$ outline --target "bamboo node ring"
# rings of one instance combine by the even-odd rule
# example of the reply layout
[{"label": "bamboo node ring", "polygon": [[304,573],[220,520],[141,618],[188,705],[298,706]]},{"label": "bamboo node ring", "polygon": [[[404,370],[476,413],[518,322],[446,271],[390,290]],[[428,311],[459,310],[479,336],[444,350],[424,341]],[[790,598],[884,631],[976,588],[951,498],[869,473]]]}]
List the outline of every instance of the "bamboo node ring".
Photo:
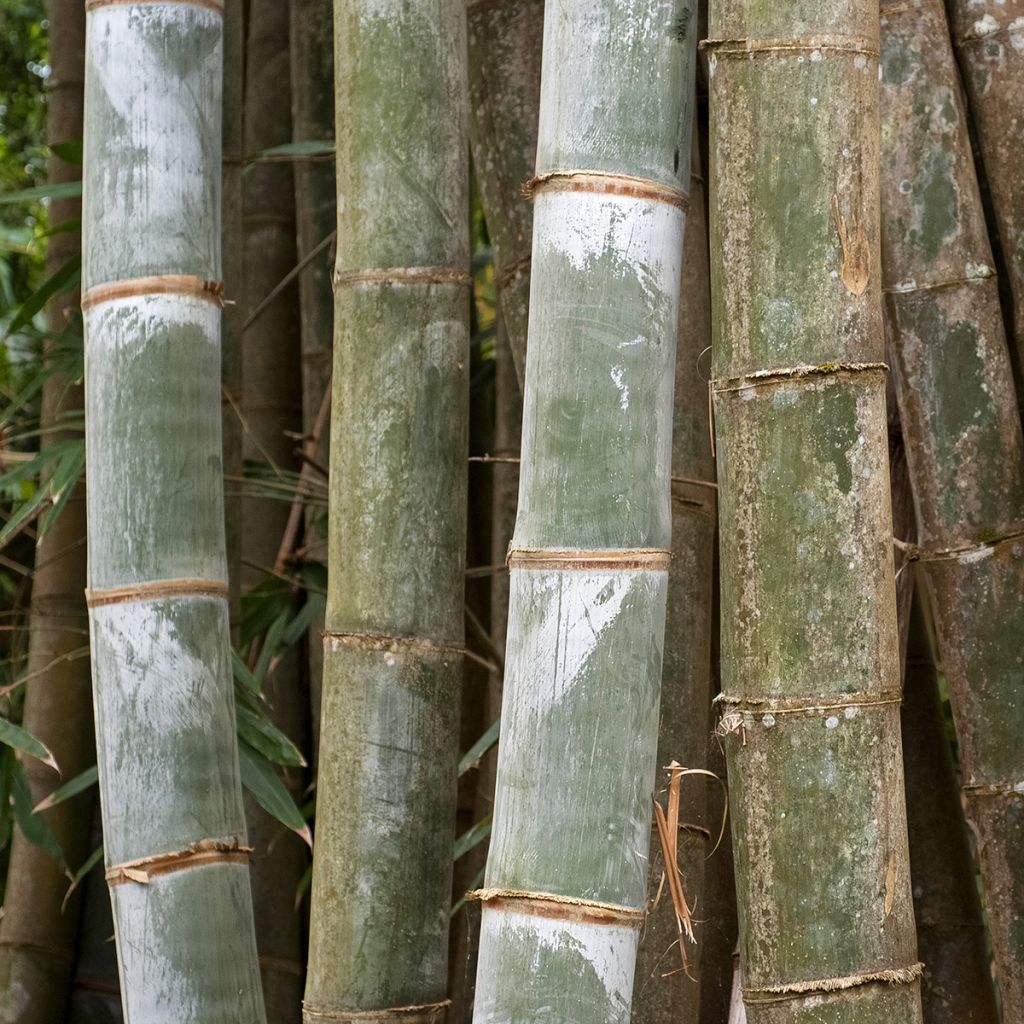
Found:
[{"label": "bamboo node ring", "polygon": [[763,369],[744,375],[711,381],[714,395],[743,391],[748,389],[824,377],[846,378],[863,374],[884,374],[888,372],[888,365],[883,362],[834,362],[816,365],[804,364],[792,367]]},{"label": "bamboo node ring", "polygon": [[967,799],[1006,796],[1013,796],[1024,797],[1024,780],[1020,781],[1003,781],[983,783],[973,783],[962,785],[961,790]]},{"label": "bamboo node ring", "polygon": [[86,589],[85,594],[87,607],[94,608],[114,604],[138,601],[155,600],[174,597],[214,597],[227,599],[229,591],[227,583],[220,581],[185,578],[144,582],[113,588]]},{"label": "bamboo node ring", "polygon": [[749,58],[762,55],[783,54],[826,53],[869,57],[877,60],[880,55],[877,41],[862,37],[822,34],[795,38],[740,39],[733,38],[708,39],[701,42],[700,47],[704,52],[714,56]]},{"label": "bamboo node ring", "polygon": [[467,899],[481,902],[491,909],[507,910],[527,915],[587,924],[614,925],[635,928],[642,927],[648,913],[645,908],[633,908],[611,903],[549,893],[500,888],[484,888],[466,893]]},{"label": "bamboo node ring", "polygon": [[110,887],[131,882],[147,886],[152,878],[192,868],[218,863],[237,863],[248,864],[253,848],[242,845],[238,839],[228,840],[216,840],[209,839],[200,841],[180,850],[163,853],[113,866],[104,873]]},{"label": "bamboo node ring", "polygon": [[630,570],[668,571],[672,555],[670,550],[649,548],[631,549],[602,549],[594,550],[572,549],[510,549],[506,560],[509,570],[577,570],[581,571]]},{"label": "bamboo node ring", "polygon": [[405,635],[349,631],[341,631],[326,629],[321,633],[326,643],[333,651],[343,647],[370,650],[391,651],[397,649],[403,649],[445,657],[460,657],[466,654],[464,645]]},{"label": "bamboo node ring", "polygon": [[918,962],[912,965],[866,972],[837,977],[794,982],[754,989],[743,988],[743,998],[746,1003],[763,1005],[788,1001],[807,995],[814,995],[845,990],[867,984],[877,983],[895,986],[914,983],[921,977],[924,967],[924,963]]},{"label": "bamboo node ring", "polygon": [[304,1000],[302,1006],[304,1024],[318,1024],[323,1021],[332,1024],[362,1024],[362,1022],[372,1022],[393,1020],[402,1021],[406,1024],[443,1024],[451,1000],[446,999],[440,1002],[374,1010],[360,1010],[330,1009],[317,1007]]},{"label": "bamboo node ring", "polygon": [[987,540],[942,548],[926,548],[894,538],[894,545],[904,556],[907,561],[933,562],[946,561],[957,561],[966,562],[979,561],[994,554],[997,549],[1003,546],[1024,541],[1024,530],[1014,530]]},{"label": "bamboo node ring", "polygon": [[106,283],[91,287],[83,295],[80,306],[84,311],[102,303],[121,299],[145,297],[157,295],[178,295],[201,299],[212,303],[222,308],[225,304],[223,283],[219,281],[205,280],[193,275],[166,274],[149,276]]},{"label": "bamboo node ring", "polygon": [[542,192],[585,192],[641,199],[668,204],[687,214],[689,207],[689,196],[678,188],[658,181],[622,174],[593,170],[557,170],[539,174],[522,185],[522,192],[528,199],[532,199]]},{"label": "bamboo node ring", "polygon": [[766,726],[774,724],[776,718],[791,715],[829,714],[833,712],[902,704],[902,693],[897,690],[883,690],[874,693],[868,692],[841,694],[832,699],[818,695],[802,697],[745,697],[728,694],[718,694],[713,703],[721,705],[724,709],[716,730],[718,736],[727,736],[752,724],[751,720],[760,718]]},{"label": "bamboo node ring", "polygon": [[440,266],[373,268],[333,273],[332,284],[335,291],[341,288],[367,284],[376,284],[386,287],[401,285],[430,284],[469,287],[472,283],[471,275],[464,269]]}]

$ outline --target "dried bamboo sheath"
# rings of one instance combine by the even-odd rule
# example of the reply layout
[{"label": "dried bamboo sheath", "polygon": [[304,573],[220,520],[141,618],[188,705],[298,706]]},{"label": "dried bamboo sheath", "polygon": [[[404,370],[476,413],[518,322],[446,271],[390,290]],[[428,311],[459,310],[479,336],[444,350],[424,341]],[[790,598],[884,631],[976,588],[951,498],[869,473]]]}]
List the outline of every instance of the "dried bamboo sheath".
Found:
[{"label": "dried bamboo sheath", "polygon": [[465,9],[461,0],[445,0],[428,8],[393,0],[343,0],[334,5],[335,29],[338,251],[335,273],[335,354],[331,432],[330,565],[326,626],[317,832],[305,1017],[310,1024],[375,1014],[374,1019],[435,1020],[442,1014],[447,982],[447,943],[463,635],[463,593],[466,493],[469,283]]},{"label": "dried bamboo sheath", "polygon": [[692,5],[681,0],[650,0],[626,6],[607,0],[578,0],[546,11],[533,235],[530,317],[519,509],[512,547],[506,677],[494,822],[485,886],[474,1019],[480,1023],[532,1019],[542,1006],[553,1020],[628,1021],[636,952],[647,878],[670,533],[669,480],[673,374],[684,217],[679,200],[688,184]]},{"label": "dried bamboo sheath", "polygon": [[[206,283],[219,279],[220,110],[222,68],[220,15],[206,5],[144,3],[91,5],[87,17],[83,290],[118,284],[85,306],[89,556],[89,583],[97,603],[90,611],[98,757],[106,858],[112,897],[126,1019],[129,1023],[218,1021],[246,1024],[263,1019],[246,865],[230,854],[245,845],[232,699],[227,600],[220,596],[182,593],[175,580],[226,587],[221,462],[219,307]],[[169,275],[193,281],[192,289],[162,290],[143,280]],[[170,871],[149,872],[146,861],[162,855]],[[225,851],[221,858],[186,856],[197,849]],[[102,601],[107,590],[118,591],[119,601]]]},{"label": "dried bamboo sheath", "polygon": [[872,1024],[922,1020],[908,864],[899,721],[899,667],[891,545],[880,288],[878,201],[878,6],[868,0],[765,4],[751,0],[717,0],[711,7],[709,58],[712,123],[711,232],[716,417],[721,528],[723,718],[720,728],[726,735],[737,881],[744,997],[750,1024],[791,1024],[818,1018]]},{"label": "dried bamboo sheath", "polygon": [[1019,791],[1024,779],[1024,695],[1021,691],[1020,653],[1024,619],[1024,449],[996,281],[945,16],[939,2],[912,7],[883,5],[883,192],[886,302],[897,369],[898,393],[919,522],[921,568],[932,592],[943,663],[956,721],[968,817],[978,835],[988,918],[1007,1020],[1024,1015],[1024,795]]}]

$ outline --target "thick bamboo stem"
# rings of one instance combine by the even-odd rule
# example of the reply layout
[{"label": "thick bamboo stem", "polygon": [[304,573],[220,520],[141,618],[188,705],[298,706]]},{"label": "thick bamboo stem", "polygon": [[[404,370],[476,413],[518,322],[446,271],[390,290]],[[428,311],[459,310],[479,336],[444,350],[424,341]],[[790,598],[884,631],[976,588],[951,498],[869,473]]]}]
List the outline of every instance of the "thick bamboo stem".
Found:
[{"label": "thick bamboo stem", "polygon": [[998,979],[1009,1020],[1024,1015],[1024,796],[1018,791],[1024,776],[1024,702],[1020,696],[1020,640],[1024,630],[1024,449],[993,265],[944,13],[936,2],[912,6],[883,4],[883,186],[885,285],[902,421],[918,516],[920,568],[932,594],[942,658],[957,727],[967,814],[977,835]]},{"label": "thick bamboo stem", "polygon": [[[710,363],[711,320],[708,241],[704,185],[696,124],[690,149],[693,155],[688,216],[685,238],[675,376],[672,476],[705,483],[691,483],[675,478],[672,485],[672,564],[669,577],[658,758],[659,782],[666,778],[665,767],[675,760],[685,768],[706,769],[711,716],[711,649],[713,564],[717,515],[714,459],[712,454],[706,377]],[[715,842],[706,812],[708,777],[695,776],[682,779],[682,815],[678,841],[684,895],[694,914],[695,942],[681,934],[663,875],[665,864],[655,832],[648,887],[649,899],[661,889],[661,900],[649,913],[639,947],[633,1014],[638,1024],[696,1024],[700,1010],[699,987],[705,908],[703,896],[704,863]]]},{"label": "thick bamboo stem", "polygon": [[473,158],[494,255],[495,273],[504,326],[511,346],[516,373],[521,385],[524,375],[527,334],[533,207],[522,195],[522,185],[533,175],[536,164],[537,127],[540,104],[541,58],[545,0],[468,0],[470,117],[469,126]]},{"label": "thick bamboo stem", "polygon": [[235,742],[225,564],[220,403],[220,225],[222,46],[220,13],[213,4],[97,2],[87,5],[83,300],[85,318],[90,612],[96,728],[106,863],[114,915],[125,1018],[135,1024],[193,1021],[250,1024],[264,1020],[253,930],[244,821]]},{"label": "thick bamboo stem", "polygon": [[[86,641],[88,622],[84,600],[86,565],[84,488],[79,486],[56,522],[37,542],[32,594],[27,674],[33,678],[26,690],[22,724],[49,747],[66,780],[73,777],[94,763],[89,664],[86,659],[61,660]],[[63,905],[69,882],[58,863],[16,829],[13,835],[0,924],[0,1023],[49,1024],[62,1016],[66,1004],[80,908],[78,897]],[[51,0],[48,6],[52,73],[48,83],[47,131],[50,145],[76,143],[82,139],[85,15],[79,0]],[[93,802],[91,792],[48,811],[45,816],[70,865],[77,869],[88,854],[88,834]],[[82,435],[54,429],[62,418],[81,416],[83,390],[56,373],[42,385],[41,447]],[[46,268],[51,275],[64,267],[82,245],[79,231],[66,231],[50,237]],[[32,758],[24,765],[35,804],[49,795],[61,781],[56,772]],[[60,336],[77,307],[78,296],[61,295],[49,305],[49,330]],[[56,228],[80,217],[79,200],[55,200],[50,207],[51,224]],[[57,183],[77,180],[81,171],[55,155],[51,157],[50,180]]]},{"label": "thick bamboo stem", "polygon": [[1021,98],[1024,94],[1024,0],[947,0],[953,39],[962,71],[985,178],[991,200],[1002,269],[1010,288],[1013,327],[1009,347],[1016,377],[1018,405],[1024,401],[1024,191],[1018,185],[1020,167],[1024,156],[1024,119],[1021,115]]},{"label": "thick bamboo stem", "polygon": [[[254,853],[252,876],[254,915],[264,997],[269,1020],[283,1024],[300,1021],[303,986],[304,923],[295,905],[295,894],[309,860],[300,838],[288,831],[250,796],[246,797],[246,815]],[[302,430],[301,377],[298,289],[292,286],[282,291],[245,330],[241,404],[246,428],[242,451],[250,458],[269,461],[277,470],[297,470],[294,436]],[[244,129],[246,152],[253,153],[291,141],[289,5],[278,0],[250,0],[246,54]],[[268,163],[249,168],[244,179],[244,307],[246,318],[296,263],[295,194],[290,163]],[[274,723],[296,743],[304,747],[308,721],[307,700],[301,678],[301,650],[291,647],[264,679],[263,691]],[[289,504],[263,495],[243,498],[244,530],[240,548],[244,565],[274,566],[289,517]],[[286,781],[293,797],[300,800],[304,782],[299,771],[290,768]],[[262,581],[262,574],[249,572],[247,583]]]},{"label": "thick bamboo stem", "polygon": [[764,5],[756,0],[716,0],[710,11],[711,225],[715,395],[721,535],[723,712],[736,866],[743,993],[750,1024],[793,1024],[810,1019],[921,1022],[921,1009],[908,860],[899,717],[899,670],[887,464],[878,208],[878,7],[869,0]]},{"label": "thick bamboo stem", "polygon": [[343,0],[335,4],[335,82],[339,243],[334,280],[336,311],[332,408],[329,589],[325,629],[323,702],[308,978],[304,1005],[307,1024],[345,1020],[367,1011],[377,1020],[436,1021],[444,1015],[455,807],[459,693],[462,668],[468,399],[469,265],[465,9],[461,0],[444,0],[427,8],[392,0]]},{"label": "thick bamboo stem", "polygon": [[479,1023],[532,1019],[542,1010],[553,1021],[622,1022],[629,1020],[637,944],[644,915],[669,557],[672,391],[689,155],[695,13],[691,3],[651,0],[626,6],[606,0],[575,0],[546,9],[533,238],[530,319],[518,516],[510,556],[510,611],[495,816],[485,884],[475,1015]]},{"label": "thick bamboo stem", "polygon": [[[332,6],[330,0],[291,0],[292,136],[296,142],[331,139],[334,129]],[[332,249],[328,246],[310,261],[298,279],[301,329],[303,430],[307,439],[314,428],[323,398],[330,388],[333,323],[333,294],[331,288]],[[298,161],[293,165],[298,257],[306,260],[336,228],[336,189],[333,163],[326,161]],[[307,650],[314,766],[318,757],[323,666],[322,614],[309,625]],[[306,559],[327,562],[326,538],[314,532],[315,515],[306,515]],[[328,463],[328,431],[324,431],[312,455],[322,466]]]}]

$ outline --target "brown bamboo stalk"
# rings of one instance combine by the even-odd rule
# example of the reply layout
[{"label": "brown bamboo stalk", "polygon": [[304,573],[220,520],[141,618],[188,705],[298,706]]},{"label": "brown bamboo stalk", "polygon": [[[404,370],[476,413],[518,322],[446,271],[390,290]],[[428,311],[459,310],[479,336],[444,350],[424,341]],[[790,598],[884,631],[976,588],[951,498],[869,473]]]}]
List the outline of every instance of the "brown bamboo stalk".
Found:
[{"label": "brown bamboo stalk", "polygon": [[[49,747],[67,781],[94,763],[94,749],[89,659],[56,661],[87,642],[88,622],[84,600],[86,562],[84,490],[80,485],[55,523],[37,542],[32,595],[27,675],[38,673],[26,688],[22,725]],[[67,999],[80,907],[77,895],[63,907],[68,881],[57,862],[16,830],[13,837],[0,930],[0,1021],[22,1024],[50,1024],[62,1016]],[[83,5],[76,0],[49,0],[51,76],[48,82],[47,134],[50,145],[82,141],[85,18]],[[66,861],[76,869],[87,855],[93,796],[92,790],[45,812],[46,820],[62,848]],[[56,372],[45,381],[42,394],[41,427],[52,428],[64,417],[81,415],[83,396],[81,387]],[[80,251],[81,234],[74,230],[52,235],[47,250],[47,271],[52,275]],[[35,804],[50,794],[62,781],[55,771],[33,758],[23,764]],[[79,296],[64,294],[51,301],[47,313],[54,346],[77,313]],[[76,199],[53,200],[50,210],[51,224],[56,227],[81,217],[81,202]],[[82,169],[52,155],[49,180],[56,183],[79,180]],[[41,448],[82,435],[67,430],[42,433]]]},{"label": "brown bamboo stalk", "polygon": [[[296,889],[308,862],[304,846],[247,795],[246,810],[250,841],[255,850],[252,873],[254,912],[261,974],[268,1019],[283,1024],[300,1021],[303,984],[303,922],[295,906]],[[248,457],[268,461],[277,469],[297,470],[292,434],[302,431],[298,292],[293,285],[287,288],[249,324],[244,337],[242,409],[246,432],[243,446]],[[289,6],[277,0],[251,0],[246,51],[245,147],[248,154],[292,141],[289,57]],[[247,317],[296,262],[295,194],[290,163],[272,163],[253,166],[244,178],[245,306]],[[298,649],[290,649],[264,680],[263,691],[275,724],[295,742],[303,746],[307,719]],[[255,496],[243,498],[243,564],[270,566],[275,563],[290,511],[287,502]],[[302,777],[293,769],[286,780],[295,797],[302,792]],[[263,575],[252,569],[242,574],[245,587],[261,581]]]}]

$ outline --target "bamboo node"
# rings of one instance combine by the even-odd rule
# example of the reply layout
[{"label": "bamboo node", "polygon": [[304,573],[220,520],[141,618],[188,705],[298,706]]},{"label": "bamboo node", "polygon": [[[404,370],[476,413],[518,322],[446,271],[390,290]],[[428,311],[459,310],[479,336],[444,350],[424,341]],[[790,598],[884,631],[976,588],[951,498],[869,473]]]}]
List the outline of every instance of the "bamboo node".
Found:
[{"label": "bamboo node", "polygon": [[628,570],[668,571],[671,561],[671,551],[663,549],[603,549],[595,550],[573,549],[515,549],[510,547],[506,561],[510,570],[577,570],[581,571]]},{"label": "bamboo node", "polygon": [[904,556],[907,561],[933,562],[954,560],[966,563],[982,560],[995,554],[996,550],[1005,545],[1020,543],[1024,538],[1024,530],[1018,529],[986,540],[941,548],[928,548],[894,538],[894,545]]},{"label": "bamboo node", "polygon": [[362,284],[378,284],[384,287],[421,284],[454,285],[469,287],[472,283],[471,275],[467,271],[457,268],[438,266],[429,267],[409,267],[379,268],[348,271],[340,273],[336,271],[332,276],[332,285],[334,290]]},{"label": "bamboo node", "polygon": [[825,377],[846,378],[862,374],[886,374],[889,368],[884,362],[833,362],[818,365],[804,364],[786,368],[771,368],[756,371],[746,375],[720,379],[710,382],[715,395],[809,379]]},{"label": "bamboo node", "polygon": [[93,589],[86,589],[85,593],[86,603],[89,609],[113,604],[178,597],[213,597],[227,599],[229,591],[228,584],[220,581],[186,578],[136,583],[121,587]]},{"label": "bamboo node", "polygon": [[403,1021],[407,1024],[443,1024],[451,1000],[446,999],[441,1002],[375,1010],[362,1010],[328,1009],[316,1007],[304,1000],[302,1006],[304,1024],[319,1024],[319,1022],[330,1022],[334,1024],[360,1024],[364,1022],[395,1020]]},{"label": "bamboo node", "polygon": [[242,845],[239,839],[224,840],[205,839],[180,850],[163,853],[113,866],[106,871],[105,877],[110,887],[131,882],[148,886],[152,878],[195,867],[207,866],[216,863],[248,863],[253,849]]},{"label": "bamboo node", "polygon": [[802,996],[840,991],[868,984],[876,983],[894,986],[914,983],[921,977],[924,967],[924,963],[918,962],[910,966],[871,971],[838,977],[793,982],[753,989],[743,988],[744,1003],[762,1005],[788,1001]]},{"label": "bamboo node", "polygon": [[747,697],[721,693],[712,702],[729,709],[723,712],[715,733],[723,737],[744,729],[757,718],[767,727],[774,725],[777,718],[789,715],[829,714],[836,711],[855,712],[860,709],[902,704],[901,691],[884,690],[876,692],[857,692],[837,695],[832,699],[818,695],[799,697]]},{"label": "bamboo node", "polygon": [[541,192],[586,192],[605,195],[614,195],[665,203],[687,213],[689,209],[689,196],[680,189],[654,180],[616,173],[592,170],[573,170],[550,171],[537,175],[522,185],[523,194],[529,199],[533,199]]},{"label": "bamboo node", "polygon": [[700,45],[701,50],[716,57],[721,56],[747,58],[764,55],[779,54],[834,54],[864,56],[877,60],[881,54],[876,40],[862,37],[822,34],[816,34],[797,38],[740,39],[728,38],[703,40]]},{"label": "bamboo node", "polygon": [[498,888],[483,888],[466,893],[466,899],[480,901],[489,908],[508,910],[531,916],[589,924],[610,925],[639,928],[647,918],[647,909],[627,907],[611,903],[549,893],[525,890]]},{"label": "bamboo node", "polygon": [[129,279],[97,285],[87,290],[82,296],[81,307],[84,311],[106,302],[123,299],[145,297],[157,295],[176,295],[202,299],[224,308],[224,286],[222,282],[202,279],[192,275],[165,274]]},{"label": "bamboo node", "polygon": [[532,252],[528,252],[505,265],[495,274],[494,281],[495,286],[499,292],[506,288],[517,277],[529,272],[531,267],[532,259]]},{"label": "bamboo node", "polygon": [[967,799],[1006,796],[1024,796],[1024,780],[1019,781],[1003,781],[965,784],[960,788]]},{"label": "bamboo node", "polygon": [[386,651],[402,649],[446,657],[462,657],[466,652],[464,645],[409,636],[360,632],[339,631],[326,629],[322,633],[326,646],[334,650],[344,647]]}]

